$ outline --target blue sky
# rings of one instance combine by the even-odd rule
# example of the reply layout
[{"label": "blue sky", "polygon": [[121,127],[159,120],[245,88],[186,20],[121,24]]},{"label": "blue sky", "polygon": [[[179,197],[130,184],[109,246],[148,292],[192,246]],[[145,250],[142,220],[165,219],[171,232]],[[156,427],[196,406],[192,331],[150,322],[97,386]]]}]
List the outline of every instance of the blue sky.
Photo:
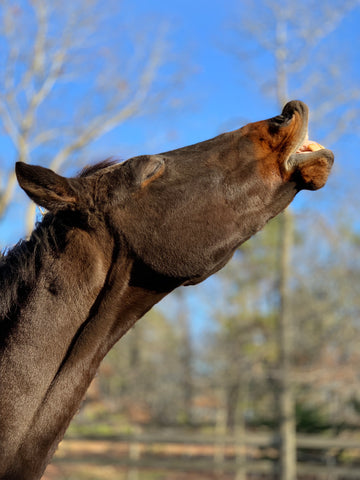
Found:
[{"label": "blue sky", "polygon": [[[225,130],[237,128],[248,122],[270,117],[278,113],[277,101],[274,94],[264,94],[260,82],[271,83],[274,78],[274,62],[270,56],[257,47],[251,36],[244,31],[241,38],[232,34],[231,25],[238,25],[247,20],[248,5],[263,18],[264,4],[259,2],[187,0],[173,0],[169,2],[158,0],[123,1],[122,17],[113,17],[112,22],[113,28],[120,28],[125,18],[134,29],[146,27],[155,32],[158,26],[167,25],[167,48],[170,61],[184,69],[185,75],[180,84],[169,92],[169,98],[178,99],[178,108],[155,111],[151,116],[135,118],[117,128],[89,146],[86,151],[86,156],[91,162],[113,155],[123,158],[146,153],[155,153],[179,147],[209,138]],[[347,91],[359,85],[360,45],[359,36],[360,6],[356,6],[339,24],[314,51],[302,74],[316,73],[316,63],[321,56],[323,49],[327,50],[327,60],[322,64],[331,69],[342,68],[345,73],[340,87]],[[357,182],[359,171],[358,153],[360,144],[359,132],[349,132],[332,146],[336,154],[336,166],[328,186],[320,192],[303,194],[295,201],[295,208],[313,208],[332,209],[338,206],[334,199],[339,198],[345,203],[348,195],[353,204],[359,197]],[[23,207],[18,208],[25,196],[18,190],[16,197],[17,203],[0,225],[1,247],[13,244],[23,233]],[[11,150],[4,136],[0,136],[1,159],[11,158]],[[240,59],[230,52],[240,45],[248,54],[247,60]],[[318,107],[315,99],[307,92],[299,97],[306,101],[312,109]],[[333,124],[343,112],[338,110],[329,114],[325,121]],[[329,82],[327,95],[329,99],[339,94],[339,86],[332,88]],[[304,2],[305,8],[309,3],[308,16],[316,16],[316,3]],[[331,1],[326,4],[335,10],[341,6],[340,2]],[[68,96],[76,95],[76,90],[69,89]],[[313,125],[315,132],[322,132],[320,126]],[[284,1],[277,3],[284,6],[292,4]],[[359,218],[353,218],[354,226],[359,223]],[[41,163],[41,159],[34,158],[34,163]],[[299,25],[306,19],[298,18]],[[291,85],[296,88],[296,77]],[[342,55],[344,64],[338,63]],[[323,20],[319,16],[319,25]]]}]

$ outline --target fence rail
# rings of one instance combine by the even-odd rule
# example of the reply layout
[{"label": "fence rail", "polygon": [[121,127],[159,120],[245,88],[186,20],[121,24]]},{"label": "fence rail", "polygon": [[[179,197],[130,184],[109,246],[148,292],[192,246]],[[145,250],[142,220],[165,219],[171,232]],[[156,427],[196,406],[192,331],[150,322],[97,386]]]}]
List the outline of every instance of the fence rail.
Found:
[{"label": "fence rail", "polygon": [[[246,478],[246,474],[265,474],[274,479],[278,479],[278,458],[279,436],[269,433],[247,432],[239,436],[229,435],[218,435],[190,434],[164,431],[157,433],[145,433],[129,436],[123,436],[80,439],[69,438],[64,441],[63,452],[59,457],[55,458],[55,462],[81,462],[119,465],[133,470],[151,468],[189,472],[213,472],[235,474],[237,479]],[[297,448],[304,454],[308,449],[317,462],[301,461],[301,456],[296,468],[299,476],[313,476],[310,478],[338,480],[360,479],[360,438],[327,437],[311,435],[298,435],[296,439]],[[336,460],[337,453],[346,451],[350,452],[355,460],[352,464],[339,464]]]}]

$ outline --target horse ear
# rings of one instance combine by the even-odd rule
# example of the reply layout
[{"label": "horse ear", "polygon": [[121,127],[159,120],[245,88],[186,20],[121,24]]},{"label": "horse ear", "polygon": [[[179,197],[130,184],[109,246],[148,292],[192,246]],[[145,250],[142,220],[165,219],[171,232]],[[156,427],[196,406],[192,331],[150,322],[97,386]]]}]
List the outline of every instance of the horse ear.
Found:
[{"label": "horse ear", "polygon": [[74,207],[78,200],[76,193],[71,187],[69,180],[57,174],[51,170],[40,166],[34,166],[26,164],[22,162],[17,162],[15,168],[17,179],[20,186],[34,202],[50,211],[59,210]]},{"label": "horse ear", "polygon": [[137,184],[144,188],[157,178],[161,176],[165,169],[165,163],[162,157],[158,155],[151,155],[147,156],[142,156],[135,158],[132,162],[132,166],[135,176]]}]

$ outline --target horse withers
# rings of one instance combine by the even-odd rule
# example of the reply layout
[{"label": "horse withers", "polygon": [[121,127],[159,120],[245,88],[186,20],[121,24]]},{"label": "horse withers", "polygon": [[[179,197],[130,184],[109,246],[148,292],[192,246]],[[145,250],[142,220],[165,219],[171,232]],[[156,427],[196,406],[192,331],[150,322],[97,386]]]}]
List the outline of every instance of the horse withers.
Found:
[{"label": "horse withers", "polygon": [[120,164],[105,162],[86,169],[76,178],[65,178],[46,168],[19,163],[15,167],[19,184],[31,199],[49,211],[29,239],[21,242],[0,259],[0,480],[35,480],[40,478],[79,405],[103,357],[120,337],[150,308],[178,286],[199,283],[223,267],[240,245],[264,226],[266,222],[285,209],[300,190],[321,188],[327,180],[333,161],[332,152],[308,141],[308,109],[301,101],[291,101],[278,117],[252,124],[201,143],[165,153],[135,157]]}]

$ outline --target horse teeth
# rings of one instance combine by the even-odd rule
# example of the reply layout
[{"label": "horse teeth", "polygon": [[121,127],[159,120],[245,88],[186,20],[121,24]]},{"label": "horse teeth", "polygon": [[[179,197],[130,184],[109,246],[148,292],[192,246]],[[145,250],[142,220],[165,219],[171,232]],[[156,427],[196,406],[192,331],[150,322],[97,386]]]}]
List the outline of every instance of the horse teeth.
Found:
[{"label": "horse teeth", "polygon": [[320,144],[316,143],[311,143],[308,145],[308,149],[312,151],[317,151],[321,149],[322,149],[326,148]]}]

